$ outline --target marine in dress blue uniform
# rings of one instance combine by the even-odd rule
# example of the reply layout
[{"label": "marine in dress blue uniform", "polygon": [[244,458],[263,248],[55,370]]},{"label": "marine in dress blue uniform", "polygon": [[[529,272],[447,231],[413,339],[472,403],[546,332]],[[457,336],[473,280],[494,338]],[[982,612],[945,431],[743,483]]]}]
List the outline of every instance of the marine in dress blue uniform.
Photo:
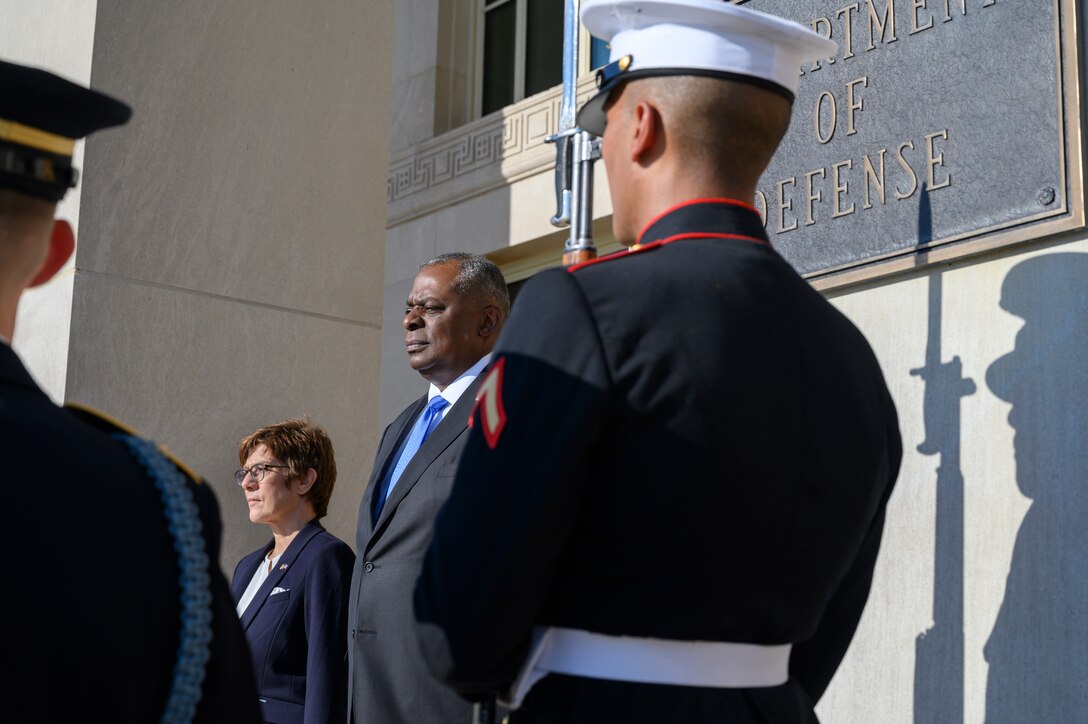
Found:
[{"label": "marine in dress blue uniform", "polygon": [[[480,392],[452,495],[440,515],[415,596],[420,646],[437,675],[462,693],[510,689],[514,722],[815,722],[814,709],[845,653],[867,599],[888,501],[902,456],[897,416],[878,363],[863,335],[777,255],[751,202],[757,180],[785,128],[801,62],[833,53],[830,45],[799,26],[728,4],[691,0],[584,4],[582,21],[593,35],[611,41],[613,61],[601,74],[601,92],[583,111],[578,124],[603,136],[617,237],[632,250],[565,270],[543,271],[522,289]],[[700,154],[707,138],[682,145],[685,121],[719,123],[725,158],[707,162]],[[722,119],[685,116],[693,103],[685,87],[721,95]]]},{"label": "marine in dress blue uniform", "polygon": [[[105,416],[90,410],[59,408],[40,390],[6,340],[0,340],[0,442],[11,525],[6,528],[8,589],[5,593],[4,675],[0,680],[3,720],[16,722],[155,721],[252,722],[258,717],[249,658],[226,584],[218,567],[220,523],[216,501],[207,485],[161,450]],[[37,69],[0,62],[0,251],[1,335],[9,337],[14,325],[14,306],[25,287],[46,281],[69,257],[74,240],[66,222],[52,222],[53,206],[79,178],[70,160],[76,139],[96,130],[125,123],[131,113],[125,104]]]}]

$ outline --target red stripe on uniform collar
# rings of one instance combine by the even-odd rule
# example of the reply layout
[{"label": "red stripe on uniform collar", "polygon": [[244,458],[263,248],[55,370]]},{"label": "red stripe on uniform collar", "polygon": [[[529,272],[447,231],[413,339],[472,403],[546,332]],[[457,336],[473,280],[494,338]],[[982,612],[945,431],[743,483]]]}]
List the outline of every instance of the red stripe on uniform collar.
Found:
[{"label": "red stripe on uniform collar", "polygon": [[668,208],[658,214],[645,225],[639,235],[635,246],[640,246],[641,239],[652,226],[666,216],[682,208],[689,206],[703,204],[724,204],[736,206],[749,210],[758,215],[758,210],[752,205],[736,199],[711,197],[712,198],[699,198],[686,200]]},{"label": "red stripe on uniform collar", "polygon": [[657,247],[663,245],[676,241],[687,239],[711,238],[718,239],[732,239],[743,240],[759,244],[763,246],[770,247],[770,243],[766,240],[741,234],[730,234],[707,232],[689,232],[675,235],[643,245],[638,245],[630,249],[630,252],[636,252]]},{"label": "red stripe on uniform collar", "polygon": [[710,232],[689,232],[675,235],[643,245],[635,245],[628,249],[605,256],[585,261],[566,268],[567,272],[573,272],[585,267],[602,262],[620,258],[660,247],[673,242],[688,239],[733,239],[747,241],[771,248],[771,244],[767,240],[740,234],[729,234]]}]

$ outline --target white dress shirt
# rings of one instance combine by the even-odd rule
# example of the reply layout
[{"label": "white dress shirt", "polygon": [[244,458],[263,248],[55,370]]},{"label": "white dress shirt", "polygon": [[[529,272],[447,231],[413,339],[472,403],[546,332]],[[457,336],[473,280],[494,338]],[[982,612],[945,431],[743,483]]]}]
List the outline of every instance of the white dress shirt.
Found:
[{"label": "white dress shirt", "polygon": [[490,362],[492,355],[488,353],[446,387],[444,391],[440,389],[432,383],[429,388],[428,395],[428,403],[436,396],[440,395],[450,404],[439,412],[442,420],[457,402],[460,397]]},{"label": "white dress shirt", "polygon": [[268,577],[271,571],[282,556],[282,554],[270,559],[266,556],[258,566],[251,580],[236,606],[237,615],[241,618],[247,608],[255,597],[261,586]]}]

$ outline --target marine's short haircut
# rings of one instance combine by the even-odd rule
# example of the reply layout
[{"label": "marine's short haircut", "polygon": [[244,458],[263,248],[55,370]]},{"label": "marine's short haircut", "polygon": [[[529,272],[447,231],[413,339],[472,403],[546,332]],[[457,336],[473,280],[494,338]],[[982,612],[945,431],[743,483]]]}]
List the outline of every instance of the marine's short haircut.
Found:
[{"label": "marine's short haircut", "polygon": [[480,300],[498,307],[504,319],[509,314],[510,306],[509,290],[499,267],[487,257],[463,252],[452,252],[442,254],[420,265],[419,269],[451,263],[457,263],[459,271],[452,284],[454,291],[463,296]]},{"label": "marine's short haircut", "polygon": [[791,115],[791,103],[778,93],[748,83],[698,76],[672,76],[638,80],[631,82],[635,103],[641,97],[651,97],[662,114],[667,138],[691,161],[735,178],[748,179],[754,184],[767,166],[788,128]]},{"label": "marine's short haircut", "polygon": [[317,472],[317,478],[308,495],[318,520],[326,515],[337,474],[332,442],[324,429],[312,423],[308,415],[301,418],[294,418],[261,428],[242,440],[238,452],[240,464],[244,466],[247,459],[256,448],[263,445],[277,459],[289,466],[290,480],[303,476],[311,468]]}]

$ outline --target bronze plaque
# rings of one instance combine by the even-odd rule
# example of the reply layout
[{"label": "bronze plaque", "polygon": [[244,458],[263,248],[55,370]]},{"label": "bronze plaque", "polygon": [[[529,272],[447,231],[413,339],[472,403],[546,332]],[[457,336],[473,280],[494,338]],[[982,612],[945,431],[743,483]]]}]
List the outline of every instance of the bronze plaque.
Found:
[{"label": "bronze plaque", "polygon": [[804,66],[790,131],[760,183],[757,198],[772,244],[802,273],[820,287],[832,287],[961,256],[1084,226],[1079,58],[1074,0],[749,0],[740,4],[806,24],[840,44],[837,56]]}]

